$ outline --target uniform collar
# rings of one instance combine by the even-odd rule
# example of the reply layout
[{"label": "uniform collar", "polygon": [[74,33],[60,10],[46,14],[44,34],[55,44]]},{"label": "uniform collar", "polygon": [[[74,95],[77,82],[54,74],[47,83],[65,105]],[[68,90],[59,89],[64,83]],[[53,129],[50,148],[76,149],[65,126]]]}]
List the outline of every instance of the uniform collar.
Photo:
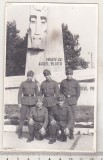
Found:
[{"label": "uniform collar", "polygon": [[65,79],[68,81],[72,81],[73,79],[74,78],[68,79],[69,78]]},{"label": "uniform collar", "polygon": [[31,83],[32,83],[32,79],[31,81],[27,79],[26,82]]},{"label": "uniform collar", "polygon": [[36,110],[42,110],[42,107],[40,108],[36,106]]},{"label": "uniform collar", "polygon": [[46,82],[48,82],[52,81],[51,77],[48,81],[47,79]]},{"label": "uniform collar", "polygon": [[62,106],[57,105],[58,107],[58,108],[62,109],[64,107]]}]

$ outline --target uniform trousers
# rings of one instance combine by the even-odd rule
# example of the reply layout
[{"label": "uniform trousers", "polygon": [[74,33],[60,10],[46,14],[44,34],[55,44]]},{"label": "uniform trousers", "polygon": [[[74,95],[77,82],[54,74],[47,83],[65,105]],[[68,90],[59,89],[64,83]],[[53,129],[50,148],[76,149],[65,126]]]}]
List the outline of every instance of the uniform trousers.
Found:
[{"label": "uniform trousers", "polygon": [[20,117],[18,130],[22,130],[24,123],[25,120],[28,115],[29,117],[30,110],[33,106],[34,108],[34,105],[22,105],[21,109],[20,110]]},{"label": "uniform trousers", "polygon": [[36,139],[38,139],[42,137],[44,137],[44,135],[40,135],[42,134],[38,131],[42,128],[42,126],[39,122],[35,122],[35,120],[33,125],[28,124],[29,132],[30,136],[35,136]]},{"label": "uniform trousers", "polygon": [[65,102],[66,104],[70,106],[71,110],[72,110],[73,118],[73,123],[71,129],[72,131],[74,129],[75,123],[76,113],[77,105],[75,104],[69,105],[69,101],[68,97]]},{"label": "uniform trousers", "polygon": [[[67,123],[66,121],[65,125],[61,125],[60,122],[56,121],[56,123],[54,124],[50,124],[49,129],[50,134],[50,138],[57,138],[58,137],[58,133],[59,129],[61,132],[61,136],[65,136],[64,130],[66,129]],[[64,123],[63,122],[63,124],[64,124]]]}]

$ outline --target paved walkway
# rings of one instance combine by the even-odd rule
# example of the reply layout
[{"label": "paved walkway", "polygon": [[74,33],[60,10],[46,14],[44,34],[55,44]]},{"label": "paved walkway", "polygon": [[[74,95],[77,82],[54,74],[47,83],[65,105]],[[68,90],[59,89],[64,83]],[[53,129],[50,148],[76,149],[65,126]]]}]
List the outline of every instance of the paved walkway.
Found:
[{"label": "paved walkway", "polygon": [[64,142],[56,141],[56,143],[52,144],[48,144],[48,141],[50,140],[45,139],[41,141],[39,141],[35,140],[29,143],[26,142],[26,141],[28,137],[28,133],[24,133],[23,138],[24,139],[18,139],[17,134],[14,132],[4,132],[3,137],[3,149],[4,147],[7,151],[7,149],[18,150],[23,150],[27,149],[29,152],[29,150],[32,151],[37,151],[41,150],[45,151],[49,150],[50,151],[66,151],[70,150],[79,151],[93,151],[94,136],[92,135],[75,135],[75,136],[74,140],[69,140],[68,138],[67,142]]}]

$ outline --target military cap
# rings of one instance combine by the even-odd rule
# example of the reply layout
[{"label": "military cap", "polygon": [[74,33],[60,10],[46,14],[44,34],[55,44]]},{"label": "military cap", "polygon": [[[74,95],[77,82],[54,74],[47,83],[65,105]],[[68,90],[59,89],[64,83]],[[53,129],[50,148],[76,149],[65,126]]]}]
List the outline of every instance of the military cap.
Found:
[{"label": "military cap", "polygon": [[39,101],[43,102],[41,101],[43,101],[43,97],[42,96],[38,96],[37,98],[36,96],[36,103]]},{"label": "military cap", "polygon": [[58,101],[65,101],[65,96],[61,94],[57,96],[56,99]]},{"label": "military cap", "polygon": [[48,75],[52,75],[51,74],[50,70],[46,69],[43,71],[44,76]]},{"label": "military cap", "polygon": [[27,72],[27,76],[32,76],[33,77],[34,76],[34,72],[31,70]]},{"label": "military cap", "polygon": [[66,71],[66,75],[73,75],[73,70],[71,69],[67,69]]}]

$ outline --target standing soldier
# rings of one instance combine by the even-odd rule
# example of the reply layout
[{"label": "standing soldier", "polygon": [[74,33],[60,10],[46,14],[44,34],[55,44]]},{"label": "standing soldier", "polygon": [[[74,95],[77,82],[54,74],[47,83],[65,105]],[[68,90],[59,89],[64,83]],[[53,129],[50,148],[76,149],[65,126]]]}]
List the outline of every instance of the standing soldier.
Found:
[{"label": "standing soldier", "polygon": [[49,144],[51,144],[55,143],[57,138],[62,141],[65,142],[67,141],[67,137],[69,134],[69,129],[72,127],[73,123],[73,116],[71,108],[67,105],[65,103],[65,99],[64,95],[60,95],[58,96],[57,97],[57,104],[56,106],[52,108],[50,118],[50,127],[49,125],[50,139]]},{"label": "standing soldier", "polygon": [[29,121],[29,130],[30,136],[28,140],[26,141],[29,142],[30,142],[34,140],[34,137],[39,140],[42,140],[44,137],[46,133],[46,129],[48,124],[48,112],[47,108],[43,107],[42,102],[43,99],[41,97],[37,97],[36,102],[36,106],[31,108],[30,112]]},{"label": "standing soldier", "polygon": [[40,87],[40,95],[43,95],[44,96],[44,100],[43,104],[46,108],[47,106],[48,112],[49,115],[51,110],[51,109],[55,104],[55,96],[59,94],[59,90],[58,83],[55,81],[51,79],[51,72],[49,70],[45,69],[43,72],[44,76],[46,79],[47,80],[43,81]]},{"label": "standing soldier", "polygon": [[[66,100],[66,104],[70,106],[74,117],[74,123],[75,121],[75,117],[76,109],[77,101],[80,95],[80,86],[77,80],[76,80],[72,78],[73,72],[73,70],[69,69],[67,71],[66,69],[66,74],[67,78],[62,81],[60,85],[60,93],[61,93],[65,96]],[[74,127],[73,127],[71,128],[70,129],[70,135],[69,137],[71,140],[75,138],[74,137],[73,133]]]},{"label": "standing soldier", "polygon": [[28,71],[27,74],[27,80],[21,83],[18,94],[18,106],[21,110],[20,111],[20,120],[18,130],[18,138],[20,138],[21,140],[22,136],[22,131],[24,123],[27,113],[29,113],[32,106],[33,107],[35,104],[35,98],[38,94],[38,87],[37,82],[32,81],[34,74],[34,72],[32,71]]}]

